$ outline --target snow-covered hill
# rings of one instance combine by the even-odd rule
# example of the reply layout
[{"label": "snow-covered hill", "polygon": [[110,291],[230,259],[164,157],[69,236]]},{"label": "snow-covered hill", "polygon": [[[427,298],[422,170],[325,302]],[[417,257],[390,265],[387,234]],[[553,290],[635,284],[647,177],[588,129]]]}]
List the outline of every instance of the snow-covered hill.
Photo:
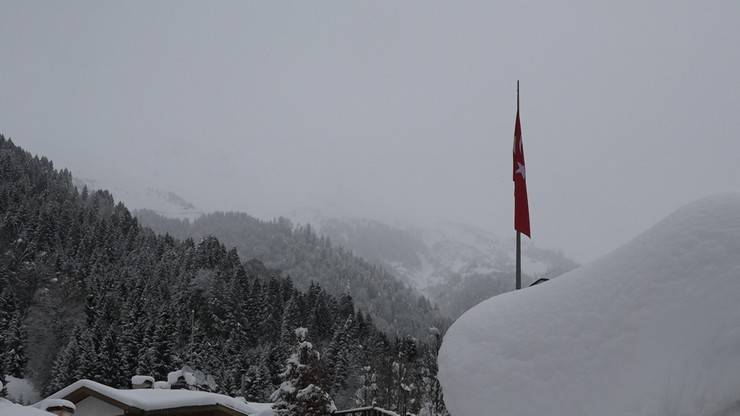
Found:
[{"label": "snow-covered hill", "polygon": [[[333,242],[350,249],[356,254],[384,267],[432,298],[448,316],[455,317],[477,303],[491,296],[514,289],[514,240],[498,238],[494,233],[472,226],[458,223],[442,222],[425,226],[392,226],[375,220],[351,218],[326,217],[317,211],[305,211],[292,216],[296,221],[312,223],[319,232],[330,237]],[[524,240],[523,260],[524,282],[530,283],[540,277],[552,277],[574,268],[576,264],[558,252],[539,248]]]},{"label": "snow-covered hill", "polygon": [[193,204],[174,192],[160,189],[150,186],[134,186],[115,183],[101,183],[92,179],[74,177],[75,186],[80,189],[84,186],[91,190],[105,189],[111,192],[117,200],[119,199],[125,203],[129,208],[136,209],[148,209],[166,217],[183,219],[187,218],[191,220],[203,215],[203,211],[198,208]]},{"label": "snow-covered hill", "polygon": [[474,307],[457,320],[447,332],[439,355],[440,377],[448,410],[455,416],[494,414],[514,416],[583,415],[719,416],[740,414],[740,227],[740,195],[722,195],[698,201],[679,210],[626,245],[603,258],[542,285],[497,296]]}]

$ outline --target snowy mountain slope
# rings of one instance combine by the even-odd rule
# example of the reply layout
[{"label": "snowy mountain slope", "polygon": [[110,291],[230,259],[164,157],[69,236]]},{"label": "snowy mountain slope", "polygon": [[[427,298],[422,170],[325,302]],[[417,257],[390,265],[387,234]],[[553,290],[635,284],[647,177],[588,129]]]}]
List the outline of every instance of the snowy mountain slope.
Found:
[{"label": "snowy mountain slope", "polygon": [[626,245],[595,262],[575,270],[545,284],[491,298],[465,313],[448,330],[439,354],[440,377],[448,410],[455,416],[494,414],[515,416],[564,415],[628,415],[713,416],[738,414],[740,399],[740,237],[740,195],[722,195],[698,201],[680,209]]},{"label": "snowy mountain slope", "polygon": [[[329,237],[335,243],[345,247],[362,257],[380,265],[406,281],[433,299],[448,316],[456,317],[473,305],[488,297],[514,289],[513,274],[515,257],[513,240],[499,238],[491,232],[472,226],[458,223],[442,222],[426,226],[392,226],[378,221],[365,219],[329,218],[314,210],[292,216],[299,221],[313,223],[319,232]],[[575,268],[576,264],[558,252],[540,249],[525,240],[523,262],[526,284],[544,276],[553,277]]]},{"label": "snowy mountain slope", "polygon": [[174,192],[160,189],[150,186],[141,186],[141,187],[109,183],[100,183],[95,180],[84,178],[74,177],[74,185],[80,189],[85,185],[90,190],[106,189],[132,209],[149,209],[159,214],[170,218],[191,219],[191,220],[203,215],[204,212],[198,208],[193,204]]}]

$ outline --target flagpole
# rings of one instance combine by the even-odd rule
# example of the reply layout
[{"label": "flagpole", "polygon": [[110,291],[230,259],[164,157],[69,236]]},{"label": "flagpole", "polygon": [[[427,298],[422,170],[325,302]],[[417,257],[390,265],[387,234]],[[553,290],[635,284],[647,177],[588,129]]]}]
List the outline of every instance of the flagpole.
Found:
[{"label": "flagpole", "polygon": [[[516,234],[516,290],[521,289],[521,233],[517,229]],[[519,80],[517,80],[517,116],[519,113]]]}]

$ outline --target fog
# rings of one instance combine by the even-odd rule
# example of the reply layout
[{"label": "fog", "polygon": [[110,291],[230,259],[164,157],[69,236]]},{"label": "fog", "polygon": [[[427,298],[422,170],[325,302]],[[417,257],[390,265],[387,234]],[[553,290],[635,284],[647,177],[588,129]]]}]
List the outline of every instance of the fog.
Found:
[{"label": "fog", "polygon": [[373,217],[389,222],[422,223],[440,220],[460,221],[513,235],[511,166],[516,80],[521,80],[521,105],[533,239],[537,245],[558,248],[580,261],[589,261],[622,244],[681,205],[701,196],[740,189],[740,3],[736,1],[529,1],[431,2],[427,1],[213,2],[0,2],[0,131],[33,153],[43,154],[80,177],[135,187],[148,186],[170,190],[206,210],[242,210],[266,219],[310,206],[334,215]]}]

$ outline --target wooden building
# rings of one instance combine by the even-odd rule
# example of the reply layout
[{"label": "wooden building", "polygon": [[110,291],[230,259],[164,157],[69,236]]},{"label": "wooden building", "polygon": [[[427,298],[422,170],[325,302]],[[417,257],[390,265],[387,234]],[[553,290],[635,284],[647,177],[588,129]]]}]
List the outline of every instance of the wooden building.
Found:
[{"label": "wooden building", "polygon": [[64,399],[74,403],[76,408],[74,416],[228,416],[272,416],[271,403],[248,403],[242,400],[219,394],[209,392],[180,389],[176,390],[164,389],[117,389],[89,380],[80,380],[48,397],[54,399]]}]

